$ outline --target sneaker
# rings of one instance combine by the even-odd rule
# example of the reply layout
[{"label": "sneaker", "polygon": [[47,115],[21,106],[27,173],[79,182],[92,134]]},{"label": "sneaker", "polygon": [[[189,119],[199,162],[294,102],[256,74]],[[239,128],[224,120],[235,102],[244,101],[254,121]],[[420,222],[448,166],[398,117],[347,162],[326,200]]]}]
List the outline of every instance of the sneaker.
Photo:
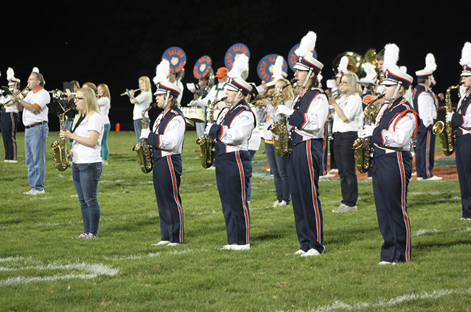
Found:
[{"label": "sneaker", "polygon": [[423,180],[423,178],[421,177],[417,177],[418,182],[419,181]]},{"label": "sneaker", "polygon": [[155,244],[151,244],[151,246],[159,246],[166,245],[170,243],[170,241],[163,240]]},{"label": "sneaker", "polygon": [[417,175],[417,172],[414,172],[410,175],[415,176]]},{"label": "sneaker", "polygon": [[303,254],[301,254],[301,257],[305,257],[316,256],[320,255],[320,254],[316,249],[312,248]]},{"label": "sneaker", "polygon": [[278,206],[288,206],[289,205],[285,200],[281,200],[283,201],[279,202]]},{"label": "sneaker", "polygon": [[280,205],[281,202],[277,201],[275,201],[272,206],[274,208]]},{"label": "sneaker", "polygon": [[222,250],[232,250],[233,248],[233,246],[237,245],[235,244],[229,244],[231,245],[227,244],[229,245],[225,245],[221,248],[219,249]]},{"label": "sneaker", "polygon": [[377,264],[382,265],[393,265],[397,264],[395,262],[381,261]]},{"label": "sneaker", "polygon": [[175,246],[179,246],[181,244],[179,243],[168,243],[167,246],[173,246],[171,247]]},{"label": "sneaker", "polygon": [[250,244],[246,244],[244,245],[234,245],[230,246],[233,247],[230,249],[235,250],[249,250],[250,248]]},{"label": "sneaker", "polygon": [[340,213],[353,211],[357,211],[357,206],[348,206],[341,203],[339,207],[336,209],[331,211],[334,213]]},{"label": "sneaker", "polygon": [[324,175],[319,177],[319,179],[328,179],[336,176],[333,174],[328,173]]},{"label": "sneaker", "polygon": [[92,239],[90,240],[94,239],[97,239],[97,235],[91,234],[93,233],[88,233],[87,237],[85,238],[88,239]]},{"label": "sneaker", "polygon": [[295,255],[302,255],[306,253],[304,250],[300,249],[293,254]]},{"label": "sneaker", "polygon": [[332,173],[338,173],[338,169],[331,169],[328,173],[334,174]]},{"label": "sneaker", "polygon": [[108,161],[106,160],[102,160],[103,165],[108,165]]},{"label": "sneaker", "polygon": [[88,238],[88,233],[83,233],[78,237],[76,238],[78,239],[84,239]]},{"label": "sneaker", "polygon": [[31,189],[30,191],[22,193],[26,195],[34,195],[34,196],[39,194],[43,194],[45,193],[44,189],[39,191],[37,190],[35,190]]},{"label": "sneaker", "polygon": [[441,180],[444,178],[436,176],[433,176],[430,178],[424,180],[431,181],[436,181]]}]

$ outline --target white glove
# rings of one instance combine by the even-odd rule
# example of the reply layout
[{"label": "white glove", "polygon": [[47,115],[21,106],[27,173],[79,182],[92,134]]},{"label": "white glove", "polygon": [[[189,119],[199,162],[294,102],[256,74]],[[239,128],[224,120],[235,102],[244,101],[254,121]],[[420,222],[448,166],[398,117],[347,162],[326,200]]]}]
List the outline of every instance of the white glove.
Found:
[{"label": "white glove", "polygon": [[451,122],[453,114],[453,112],[447,112],[446,115],[446,120],[447,122]]},{"label": "white glove", "polygon": [[142,129],[141,132],[140,138],[143,139],[147,139],[150,133],[150,130],[148,129]]},{"label": "white glove", "polygon": [[374,129],[376,127],[372,125],[365,125],[363,129],[362,136],[362,138],[371,137]]},{"label": "white glove", "polygon": [[276,108],[275,116],[277,116],[281,114],[288,116],[292,115],[294,112],[294,110],[285,106],[281,105]]},{"label": "white glove", "polygon": [[188,105],[188,106],[192,107],[197,106],[195,101],[191,101]]},{"label": "white glove", "polygon": [[209,123],[208,123],[204,131],[204,135],[207,136],[209,134],[210,128],[211,128],[213,124]]}]

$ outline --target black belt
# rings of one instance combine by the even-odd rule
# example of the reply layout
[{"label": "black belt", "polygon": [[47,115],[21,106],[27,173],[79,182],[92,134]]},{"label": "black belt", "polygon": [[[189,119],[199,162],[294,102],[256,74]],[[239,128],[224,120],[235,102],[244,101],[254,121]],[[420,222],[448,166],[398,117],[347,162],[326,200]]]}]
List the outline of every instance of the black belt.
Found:
[{"label": "black belt", "polygon": [[25,126],[26,129],[33,128],[33,127],[47,123],[47,121],[41,121],[43,122],[39,122],[29,125]]}]

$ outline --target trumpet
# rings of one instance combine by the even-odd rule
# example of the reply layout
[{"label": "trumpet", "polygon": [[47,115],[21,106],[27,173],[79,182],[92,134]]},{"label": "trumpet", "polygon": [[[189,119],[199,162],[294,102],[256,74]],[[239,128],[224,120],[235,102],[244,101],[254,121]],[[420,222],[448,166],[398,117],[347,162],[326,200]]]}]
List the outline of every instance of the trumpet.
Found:
[{"label": "trumpet", "polygon": [[130,97],[131,97],[130,95],[130,91],[137,92],[142,90],[139,88],[137,89],[130,90],[126,89],[126,91],[121,94],[120,95],[120,96],[124,96],[126,95]]}]

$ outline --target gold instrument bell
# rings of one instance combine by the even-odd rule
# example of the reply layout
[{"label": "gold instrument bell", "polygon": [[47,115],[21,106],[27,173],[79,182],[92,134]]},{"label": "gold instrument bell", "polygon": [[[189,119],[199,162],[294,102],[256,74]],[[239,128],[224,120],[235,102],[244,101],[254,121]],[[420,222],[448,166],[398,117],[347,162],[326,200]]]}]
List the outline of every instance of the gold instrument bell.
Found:
[{"label": "gold instrument bell", "polygon": [[372,65],[376,72],[378,72],[377,64],[376,53],[375,49],[369,49],[365,54],[362,59],[360,67],[360,70],[363,75],[364,71],[364,67],[365,63],[369,63]]},{"label": "gold instrument bell", "polygon": [[353,52],[349,51],[340,54],[336,56],[332,64],[332,69],[335,75],[337,75],[338,71],[338,67],[340,63],[340,61],[344,56],[348,57],[348,60],[347,71],[359,75],[359,71],[361,70],[362,57],[360,54]]}]

